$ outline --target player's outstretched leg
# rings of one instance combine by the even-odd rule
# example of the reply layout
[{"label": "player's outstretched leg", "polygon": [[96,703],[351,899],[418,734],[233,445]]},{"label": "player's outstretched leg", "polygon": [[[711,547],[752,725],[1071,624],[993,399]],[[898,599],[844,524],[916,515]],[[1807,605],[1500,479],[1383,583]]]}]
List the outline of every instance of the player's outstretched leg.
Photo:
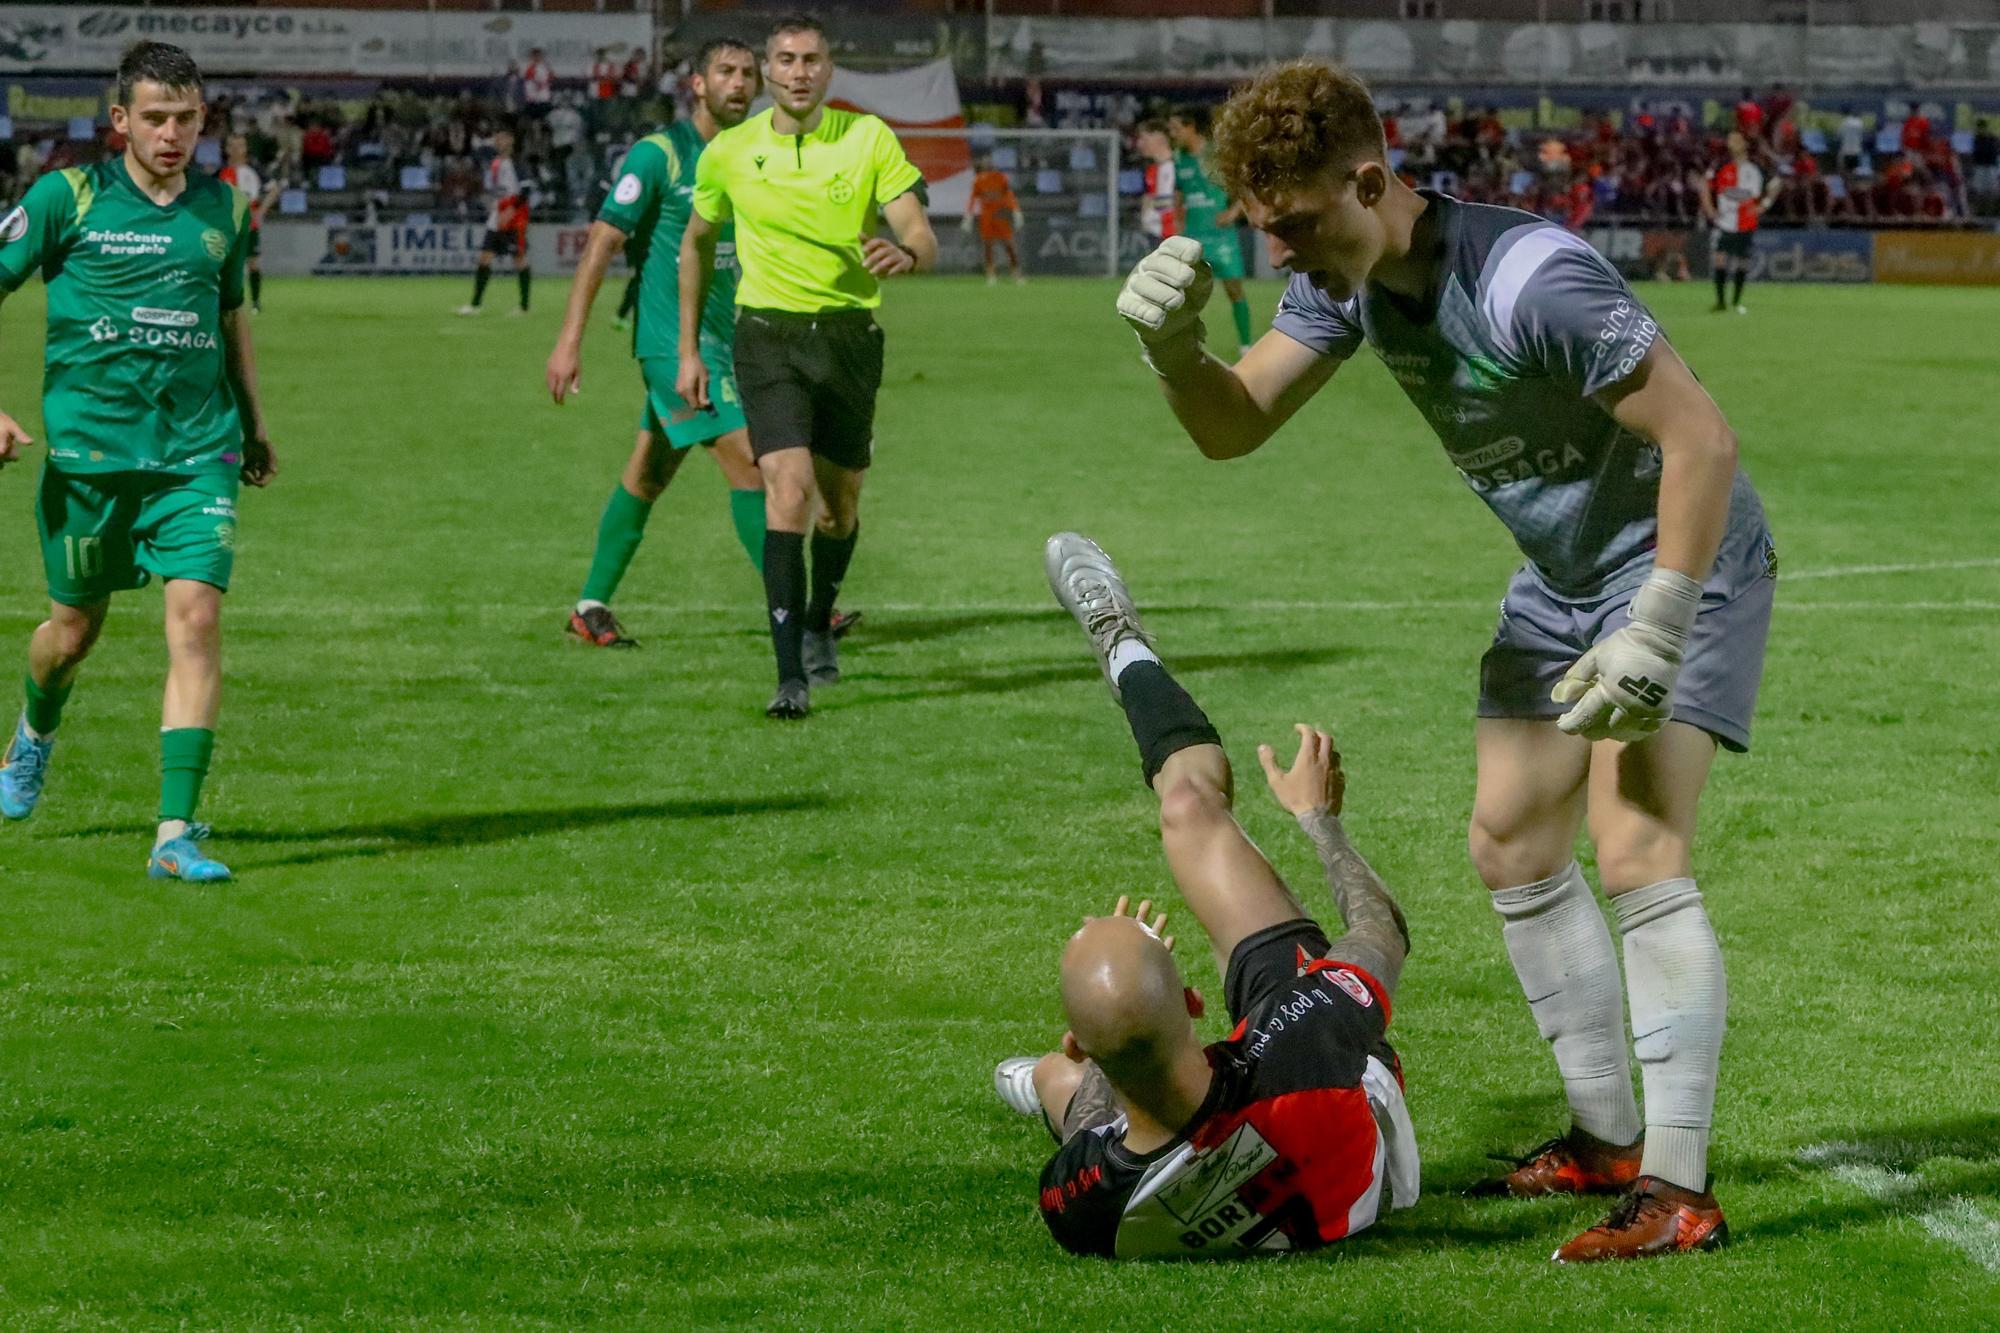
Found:
[{"label": "player's outstretched leg", "polygon": [[1045,571],[1055,596],[1084,629],[1115,697],[1123,708],[1140,755],[1145,783],[1159,796],[1162,845],[1180,893],[1208,935],[1219,965],[1225,969],[1237,944],[1257,931],[1305,916],[1304,909],[1233,817],[1233,777],[1217,732],[1203,711],[1158,660],[1121,575],[1099,546],[1077,533],[1064,533],[1050,538],[1045,548]]}]

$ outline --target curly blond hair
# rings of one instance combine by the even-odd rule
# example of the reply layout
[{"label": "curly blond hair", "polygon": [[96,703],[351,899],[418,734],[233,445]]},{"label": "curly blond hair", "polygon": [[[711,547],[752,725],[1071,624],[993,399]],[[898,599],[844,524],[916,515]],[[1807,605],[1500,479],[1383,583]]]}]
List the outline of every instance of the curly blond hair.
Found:
[{"label": "curly blond hair", "polygon": [[1322,61],[1298,60],[1272,67],[1235,91],[1216,118],[1212,141],[1213,165],[1233,197],[1249,195],[1265,200],[1305,185],[1330,167],[1343,173],[1361,161],[1386,159],[1384,131],[1367,86],[1354,76]]}]

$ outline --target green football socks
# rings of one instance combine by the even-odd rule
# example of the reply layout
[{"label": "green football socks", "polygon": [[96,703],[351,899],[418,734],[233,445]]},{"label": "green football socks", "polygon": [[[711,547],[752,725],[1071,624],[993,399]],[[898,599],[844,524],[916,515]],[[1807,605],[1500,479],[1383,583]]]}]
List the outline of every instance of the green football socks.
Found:
[{"label": "green football socks", "polygon": [[641,543],[652,505],[620,485],[615,486],[601,518],[594,554],[581,595],[582,600],[608,604]]},{"label": "green football socks", "polygon": [[1244,351],[1249,348],[1252,338],[1252,330],[1250,309],[1247,299],[1231,302],[1231,309],[1239,345]]},{"label": "green football socks", "polygon": [[764,540],[766,528],[765,496],[762,489],[731,489],[729,499],[731,515],[736,534],[754,567],[761,573],[763,566]]},{"label": "green football socks", "polygon": [[25,680],[25,700],[24,717],[30,730],[44,738],[53,733],[59,725],[63,708],[71,692],[71,686],[38,686],[30,674]]},{"label": "green football socks", "polygon": [[159,816],[161,820],[191,821],[211,761],[215,732],[206,728],[173,728],[161,732],[161,798]]}]

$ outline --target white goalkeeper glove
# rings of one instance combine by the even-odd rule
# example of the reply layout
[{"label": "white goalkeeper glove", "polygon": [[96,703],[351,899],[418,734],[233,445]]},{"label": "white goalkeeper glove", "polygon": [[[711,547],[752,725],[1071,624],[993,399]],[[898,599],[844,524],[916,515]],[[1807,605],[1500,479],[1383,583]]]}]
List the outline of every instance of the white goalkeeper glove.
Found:
[{"label": "white goalkeeper glove", "polygon": [[1655,569],[1630,601],[1630,622],[1589,649],[1567,672],[1551,693],[1555,702],[1575,705],[1557,721],[1560,730],[1592,740],[1637,741],[1656,733],[1671,715],[1673,690],[1699,606],[1702,590],[1698,581],[1671,570]]},{"label": "white goalkeeper glove", "polygon": [[1212,293],[1214,281],[1211,268],[1203,258],[1200,242],[1186,235],[1167,238],[1132,269],[1117,300],[1117,312],[1132,326],[1142,345],[1145,361],[1159,374],[1169,365],[1184,362],[1201,347],[1206,332],[1198,315]]}]

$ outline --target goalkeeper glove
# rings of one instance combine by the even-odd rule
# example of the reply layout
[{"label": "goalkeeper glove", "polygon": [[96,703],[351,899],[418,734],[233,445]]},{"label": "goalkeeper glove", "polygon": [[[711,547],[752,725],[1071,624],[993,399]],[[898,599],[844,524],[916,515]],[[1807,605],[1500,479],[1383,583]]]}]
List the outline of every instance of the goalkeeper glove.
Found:
[{"label": "goalkeeper glove", "polygon": [[1630,622],[1589,649],[1567,672],[1551,693],[1555,702],[1575,705],[1557,721],[1561,731],[1593,740],[1636,741],[1656,733],[1671,715],[1673,690],[1703,593],[1699,582],[1681,573],[1656,568],[1632,598],[1629,608]]},{"label": "goalkeeper glove", "polygon": [[1168,366],[1185,364],[1191,353],[1198,353],[1206,332],[1198,315],[1214,289],[1212,269],[1202,257],[1202,245],[1189,236],[1168,237],[1132,269],[1117,300],[1117,312],[1132,326],[1142,345],[1144,360],[1159,374]]}]

